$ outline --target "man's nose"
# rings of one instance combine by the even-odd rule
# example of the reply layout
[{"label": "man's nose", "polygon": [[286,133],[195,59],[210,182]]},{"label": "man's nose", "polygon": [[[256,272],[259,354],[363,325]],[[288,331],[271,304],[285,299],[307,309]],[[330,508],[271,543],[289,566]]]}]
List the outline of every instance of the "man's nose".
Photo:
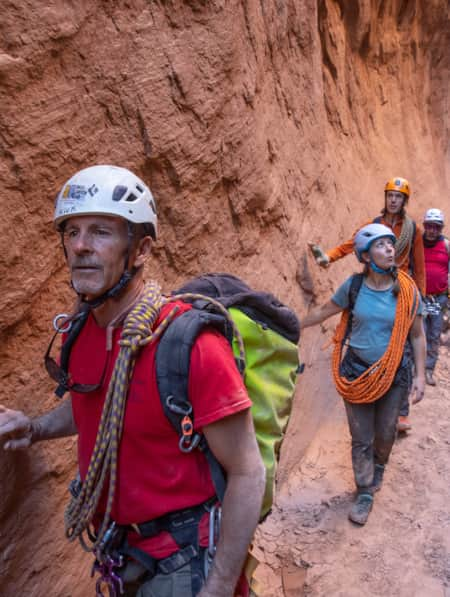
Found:
[{"label": "man's nose", "polygon": [[88,253],[92,251],[92,236],[87,232],[81,231],[73,238],[71,238],[69,243],[74,253],[79,254]]}]

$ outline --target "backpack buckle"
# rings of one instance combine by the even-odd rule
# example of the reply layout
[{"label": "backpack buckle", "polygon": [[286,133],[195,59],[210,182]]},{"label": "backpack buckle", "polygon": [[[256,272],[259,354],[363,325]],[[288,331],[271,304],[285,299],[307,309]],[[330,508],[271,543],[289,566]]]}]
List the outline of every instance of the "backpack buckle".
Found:
[{"label": "backpack buckle", "polygon": [[182,434],[179,443],[179,447],[182,452],[186,453],[190,452],[197,447],[202,437],[197,433],[194,434],[194,428],[192,419],[189,415],[185,415],[181,423],[181,432]]}]

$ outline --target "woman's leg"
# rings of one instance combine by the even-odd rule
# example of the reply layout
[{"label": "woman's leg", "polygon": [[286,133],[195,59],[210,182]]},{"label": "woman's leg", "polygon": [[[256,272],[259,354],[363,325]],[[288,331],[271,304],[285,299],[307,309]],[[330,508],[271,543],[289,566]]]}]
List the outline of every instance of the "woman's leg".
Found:
[{"label": "woman's leg", "polygon": [[358,493],[373,494],[372,485],[374,473],[374,455],[375,419],[375,408],[374,403],[366,404],[353,404],[345,401],[345,405],[350,432],[352,440],[352,463],[355,481]]},{"label": "woman's leg", "polygon": [[374,453],[374,463],[380,465],[385,465],[388,461],[396,436],[397,419],[402,402],[408,394],[408,388],[393,384],[388,392],[382,397],[374,402],[375,410],[374,418],[375,422]]}]

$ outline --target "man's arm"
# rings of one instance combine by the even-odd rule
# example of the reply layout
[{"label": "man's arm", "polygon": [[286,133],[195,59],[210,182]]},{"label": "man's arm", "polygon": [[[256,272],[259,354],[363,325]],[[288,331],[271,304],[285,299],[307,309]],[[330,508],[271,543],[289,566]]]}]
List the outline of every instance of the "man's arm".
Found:
[{"label": "man's arm", "polygon": [[45,440],[75,435],[77,431],[73,417],[72,411],[71,398],[69,397],[54,409],[43,415],[36,418],[32,419],[20,411],[13,410],[0,405],[0,442],[5,450],[11,450],[26,449],[35,442]]},{"label": "man's arm", "polygon": [[326,251],[326,256],[327,255],[331,263],[332,263],[352,253],[354,249],[354,243],[353,238],[345,241],[339,245],[333,248]]},{"label": "man's arm", "polygon": [[232,597],[238,580],[241,574],[251,541],[259,519],[265,486],[265,470],[258,448],[250,408],[204,427],[203,431],[209,446],[215,456],[226,472],[227,478],[227,486],[223,502],[222,520],[219,540],[212,568],[205,585],[198,597]]},{"label": "man's arm", "polygon": [[410,331],[410,340],[412,345],[414,357],[415,371],[412,393],[415,394],[412,400],[412,405],[422,400],[425,388],[425,372],[426,350],[426,341],[422,317],[418,315],[415,318]]},{"label": "man's arm", "polygon": [[426,296],[426,281],[425,262],[423,240],[423,233],[419,226],[416,225],[416,231],[412,250],[413,254],[413,263],[414,269],[413,274],[413,278],[422,296]]},{"label": "man's arm", "polygon": [[373,222],[373,220],[369,220],[363,224],[356,230],[351,239],[345,241],[339,245],[325,252],[317,245],[311,242],[308,243],[318,264],[322,267],[328,267],[330,263],[332,263],[350,254],[354,251],[354,237],[359,229],[364,226]]}]

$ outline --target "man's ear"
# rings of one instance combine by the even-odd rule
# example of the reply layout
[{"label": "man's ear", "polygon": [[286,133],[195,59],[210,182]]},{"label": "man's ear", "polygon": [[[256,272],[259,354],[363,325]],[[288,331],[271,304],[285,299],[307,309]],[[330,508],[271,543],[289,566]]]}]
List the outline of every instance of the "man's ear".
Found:
[{"label": "man's ear", "polygon": [[135,253],[133,266],[136,268],[143,266],[145,262],[151,254],[152,243],[153,243],[151,236],[146,236],[140,239],[135,250]]}]

